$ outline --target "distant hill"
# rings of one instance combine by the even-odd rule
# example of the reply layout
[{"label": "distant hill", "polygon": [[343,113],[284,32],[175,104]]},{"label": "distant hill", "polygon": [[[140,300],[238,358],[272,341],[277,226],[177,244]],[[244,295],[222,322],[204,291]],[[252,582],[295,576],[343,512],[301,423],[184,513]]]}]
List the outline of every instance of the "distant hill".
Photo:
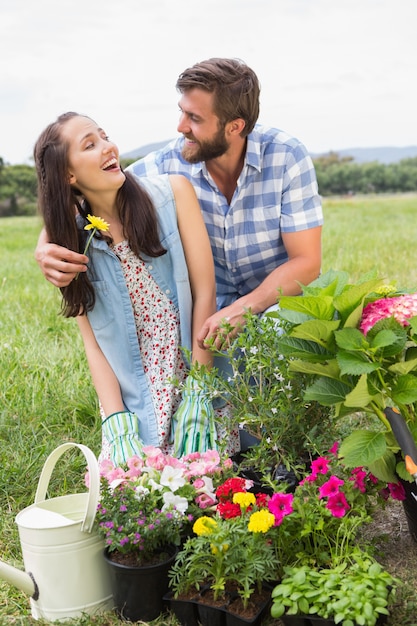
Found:
[{"label": "distant hill", "polygon": [[[413,158],[417,157],[417,146],[410,146],[406,147],[397,147],[353,148],[338,150],[332,150],[332,152],[336,152],[339,156],[344,157],[349,156],[353,157],[354,161],[358,163],[365,163],[377,161],[384,164],[388,164],[400,161],[404,159]],[[328,152],[317,154],[311,153],[312,158],[315,158],[324,154],[328,154]]]},{"label": "distant hill", "polygon": [[[417,157],[417,146],[410,146],[406,147],[387,147],[353,148],[338,150],[330,150],[342,157],[351,156],[355,162],[360,163],[372,162],[377,161],[384,164],[398,162],[404,159]],[[167,140],[155,143],[147,144],[120,156],[124,159],[139,159],[151,152],[159,149],[166,145],[172,139]],[[327,153],[311,153],[312,159],[329,153],[330,149]]]},{"label": "distant hill", "polygon": [[157,150],[161,148],[171,141],[171,139],[167,139],[167,140],[155,143],[147,144],[139,148],[133,150],[127,153],[120,155],[121,159],[138,159],[142,158],[151,152]]}]

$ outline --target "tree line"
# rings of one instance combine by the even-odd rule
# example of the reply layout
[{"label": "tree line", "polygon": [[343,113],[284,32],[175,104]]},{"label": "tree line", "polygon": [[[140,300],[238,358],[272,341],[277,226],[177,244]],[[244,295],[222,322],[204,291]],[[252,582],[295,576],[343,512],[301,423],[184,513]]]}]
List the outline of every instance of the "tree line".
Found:
[{"label": "tree line", "polygon": [[[336,152],[331,152],[327,154],[313,159],[317,175],[319,191],[322,196],[379,193],[392,193],[417,192],[417,157],[405,159],[395,163],[383,164],[377,161],[359,164],[354,161],[353,157],[342,157]],[[35,167],[28,165],[7,165],[0,156],[0,217],[11,216],[35,215],[37,211],[36,192],[37,185]],[[122,167],[127,167],[131,161],[122,159]]]}]

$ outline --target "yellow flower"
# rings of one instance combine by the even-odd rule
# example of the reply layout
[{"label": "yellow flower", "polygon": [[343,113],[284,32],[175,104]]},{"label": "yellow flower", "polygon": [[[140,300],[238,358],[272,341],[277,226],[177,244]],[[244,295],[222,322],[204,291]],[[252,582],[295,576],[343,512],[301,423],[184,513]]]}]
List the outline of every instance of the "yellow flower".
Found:
[{"label": "yellow flower", "polygon": [[253,513],[250,517],[248,525],[248,529],[250,532],[257,533],[261,532],[266,533],[270,528],[274,526],[275,522],[275,516],[267,510],[262,510]]},{"label": "yellow flower", "polygon": [[86,230],[94,229],[104,231],[108,231],[110,226],[106,221],[101,218],[100,217],[88,214],[87,218],[91,224],[87,224],[84,228]]},{"label": "yellow flower", "polygon": [[207,534],[211,534],[214,527],[217,526],[217,522],[213,519],[207,516],[202,516],[196,520],[193,526],[193,532],[198,536]]},{"label": "yellow flower", "polygon": [[255,504],[256,503],[256,499],[254,494],[249,492],[238,492],[234,494],[233,495],[233,503],[236,504],[240,504],[238,505],[242,508],[240,509],[246,509],[251,505]]},{"label": "yellow flower", "polygon": [[[92,239],[94,235],[97,230],[105,231],[109,231],[110,225],[106,221],[99,217],[89,214],[86,216],[90,223],[85,226],[83,230],[91,230],[91,234],[90,234],[85,246],[83,253],[84,255],[86,254]],[[78,279],[79,274],[77,273],[74,280]]]}]

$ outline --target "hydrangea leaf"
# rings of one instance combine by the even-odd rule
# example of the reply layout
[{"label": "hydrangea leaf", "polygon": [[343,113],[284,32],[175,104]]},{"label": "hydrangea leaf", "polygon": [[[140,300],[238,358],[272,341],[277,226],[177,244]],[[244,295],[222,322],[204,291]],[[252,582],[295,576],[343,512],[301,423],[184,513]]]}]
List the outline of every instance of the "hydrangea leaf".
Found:
[{"label": "hydrangea leaf", "polygon": [[364,466],[368,467],[378,459],[382,458],[386,451],[386,441],[384,433],[364,430],[356,430],[343,440],[339,450],[339,456],[343,459],[343,463],[348,467],[357,467]]}]

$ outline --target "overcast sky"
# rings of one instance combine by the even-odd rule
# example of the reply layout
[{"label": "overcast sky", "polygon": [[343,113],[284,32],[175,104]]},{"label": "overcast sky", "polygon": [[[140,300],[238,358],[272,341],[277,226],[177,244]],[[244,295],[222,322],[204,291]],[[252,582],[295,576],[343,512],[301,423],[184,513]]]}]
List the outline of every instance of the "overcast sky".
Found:
[{"label": "overcast sky", "polygon": [[0,0],[0,157],[10,164],[29,162],[34,144],[40,132],[63,111],[73,110],[87,114],[103,127],[124,153],[148,143],[166,140],[177,136],[178,98],[174,83],[183,69],[212,56],[240,57],[255,70],[262,82],[260,122],[285,130],[299,138],[312,153],[355,147],[400,146],[417,145],[417,71],[417,0]]}]

